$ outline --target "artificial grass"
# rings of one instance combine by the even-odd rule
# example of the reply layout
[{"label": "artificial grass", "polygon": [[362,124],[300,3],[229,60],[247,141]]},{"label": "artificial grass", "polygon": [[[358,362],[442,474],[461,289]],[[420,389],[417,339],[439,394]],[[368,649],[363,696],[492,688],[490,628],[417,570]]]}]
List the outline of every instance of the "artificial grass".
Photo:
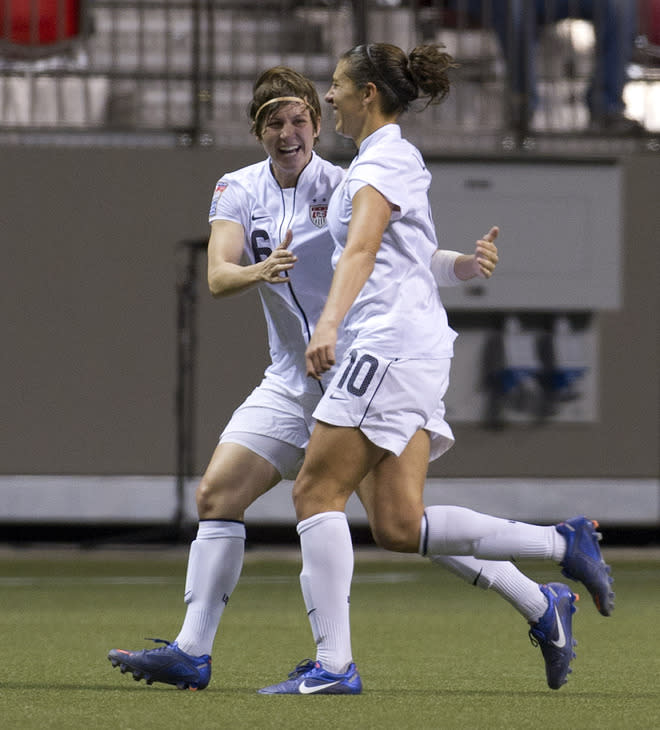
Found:
[{"label": "artificial grass", "polygon": [[[258,687],[283,679],[297,662],[315,652],[298,585],[299,560],[248,555],[242,579],[226,610],[215,644],[212,684],[202,692],[182,692],[165,685],[146,686],[112,668],[105,655],[113,647],[136,649],[150,645],[142,637],[175,638],[182,618],[186,553],[83,554],[73,553],[0,557],[0,622],[4,655],[0,672],[0,722],[6,730],[77,728],[140,730],[179,728],[380,728],[545,728],[551,726],[624,729],[660,727],[660,667],[656,629],[660,606],[660,561],[656,558],[612,561],[618,605],[612,618],[601,618],[584,589],[573,625],[579,647],[568,684],[558,691],[547,689],[541,651],[530,644],[524,619],[496,595],[471,587],[420,558],[361,560],[359,551],[351,600],[354,655],[365,686],[362,696],[266,697],[255,694]],[[562,580],[552,564],[530,563],[524,571],[537,580]]]}]

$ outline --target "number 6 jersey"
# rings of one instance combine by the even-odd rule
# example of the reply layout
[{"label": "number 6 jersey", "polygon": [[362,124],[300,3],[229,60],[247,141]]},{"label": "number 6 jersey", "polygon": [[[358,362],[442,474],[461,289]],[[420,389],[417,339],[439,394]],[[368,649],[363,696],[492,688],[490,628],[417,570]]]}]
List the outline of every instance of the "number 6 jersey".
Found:
[{"label": "number 6 jersey", "polygon": [[[270,170],[269,159],[224,175],[215,186],[208,221],[227,220],[241,224],[245,232],[244,263],[251,264],[263,261],[282,241],[288,229],[292,229],[293,237],[289,249],[299,258],[288,274],[290,281],[286,284],[259,284],[258,289],[267,323],[271,363],[265,371],[266,380],[289,393],[317,392],[323,392],[318,382],[306,376],[304,352],[324,305],[333,275],[331,261],[334,245],[326,223],[327,208],[331,194],[343,177],[343,170],[313,153],[310,161],[301,173],[294,188],[281,188]],[[339,340],[336,357],[340,361],[343,353]],[[331,370],[323,379],[327,383],[331,377]]]}]

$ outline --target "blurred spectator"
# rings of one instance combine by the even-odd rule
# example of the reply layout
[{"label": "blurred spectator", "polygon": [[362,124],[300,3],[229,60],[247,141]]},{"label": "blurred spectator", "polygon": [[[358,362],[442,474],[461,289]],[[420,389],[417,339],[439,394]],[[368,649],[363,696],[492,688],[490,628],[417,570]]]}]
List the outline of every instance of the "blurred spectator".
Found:
[{"label": "blurred spectator", "polygon": [[586,102],[590,112],[592,128],[608,133],[624,134],[640,132],[644,127],[624,115],[623,91],[627,78],[627,67],[632,57],[637,29],[637,2],[633,0],[447,0],[441,4],[454,13],[466,13],[470,20],[492,25],[497,35],[506,61],[511,97],[510,112],[512,121],[524,129],[528,126],[539,103],[536,55],[539,35],[544,26],[568,18],[584,19],[593,22],[596,38],[594,72],[586,94]]}]

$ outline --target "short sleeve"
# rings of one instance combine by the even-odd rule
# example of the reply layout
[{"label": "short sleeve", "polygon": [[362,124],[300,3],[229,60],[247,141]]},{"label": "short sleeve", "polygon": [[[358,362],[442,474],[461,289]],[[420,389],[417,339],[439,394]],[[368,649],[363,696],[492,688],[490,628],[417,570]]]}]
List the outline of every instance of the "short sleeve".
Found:
[{"label": "short sleeve", "polygon": [[369,185],[377,190],[404,216],[410,206],[410,197],[407,185],[402,184],[406,172],[394,163],[386,161],[366,161],[355,166],[354,173],[351,177],[348,189],[351,199],[363,185]]},{"label": "short sleeve", "polygon": [[247,229],[250,210],[250,205],[247,193],[243,186],[227,177],[223,177],[217,182],[213,194],[209,214],[209,222],[216,220],[227,220],[239,223]]}]

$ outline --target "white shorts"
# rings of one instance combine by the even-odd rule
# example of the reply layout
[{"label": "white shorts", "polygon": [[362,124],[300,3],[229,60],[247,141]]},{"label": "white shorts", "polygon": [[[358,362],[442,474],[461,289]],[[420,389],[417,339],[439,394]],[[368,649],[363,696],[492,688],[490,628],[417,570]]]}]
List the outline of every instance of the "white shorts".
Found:
[{"label": "white shorts", "polygon": [[304,458],[304,454],[314,422],[313,411],[319,400],[320,395],[307,393],[298,396],[274,389],[264,380],[234,412],[229,422],[220,436],[219,443],[230,442],[242,445],[264,458],[275,467],[283,479],[295,479]]},{"label": "white shorts", "polygon": [[347,354],[313,414],[316,419],[334,425],[359,428],[373,443],[399,456],[415,433],[421,429],[428,431],[431,438],[430,461],[438,458],[454,444],[454,438],[451,429],[444,419],[445,409],[443,398],[448,386],[451,359],[388,359],[360,349]]}]

